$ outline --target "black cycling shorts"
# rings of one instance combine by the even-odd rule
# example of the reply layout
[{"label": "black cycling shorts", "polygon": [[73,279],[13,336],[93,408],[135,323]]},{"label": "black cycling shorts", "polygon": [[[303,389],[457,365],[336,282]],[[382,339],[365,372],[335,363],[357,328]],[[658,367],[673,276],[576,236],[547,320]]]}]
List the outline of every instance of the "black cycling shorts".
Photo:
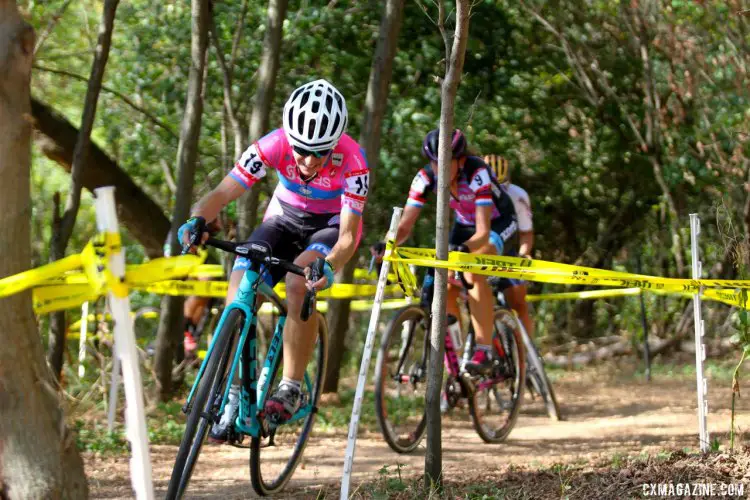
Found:
[{"label": "black cycling shorts", "polygon": [[[518,226],[515,216],[509,214],[498,217],[491,222],[491,227],[490,240],[495,247],[498,255],[516,256],[518,251]],[[476,226],[456,223],[453,227],[449,239],[449,243],[455,245],[462,244],[473,236],[476,231]],[[501,290],[512,286],[516,286],[524,283],[523,280],[509,278],[491,277],[488,282],[494,287]]]},{"label": "black cycling shorts", "polygon": [[[272,200],[271,204],[278,203],[274,210],[274,215],[267,215],[263,222],[254,230],[250,237],[245,243],[253,243],[264,244],[270,248],[272,256],[285,260],[292,261],[305,250],[316,250],[326,257],[339,239],[340,214],[317,214],[309,213],[293,207],[277,200]],[[269,286],[273,287],[283,278],[286,273],[283,269],[276,267],[267,272],[263,273],[264,279]],[[249,261],[244,257],[237,257],[232,270],[246,270],[249,266]]]},{"label": "black cycling shorts", "polygon": [[[514,214],[507,214],[498,217],[491,221],[490,241],[495,247],[498,255],[515,255],[517,252],[518,240],[517,235],[518,225]],[[476,225],[467,225],[455,223],[451,231],[449,239],[449,243],[453,245],[458,245],[462,244],[473,236],[476,231]]]}]

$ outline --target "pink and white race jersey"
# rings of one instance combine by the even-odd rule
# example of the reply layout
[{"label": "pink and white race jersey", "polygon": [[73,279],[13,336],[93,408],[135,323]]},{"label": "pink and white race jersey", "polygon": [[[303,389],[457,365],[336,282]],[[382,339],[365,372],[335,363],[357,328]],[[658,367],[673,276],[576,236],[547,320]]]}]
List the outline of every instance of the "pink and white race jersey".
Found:
[{"label": "pink and white race jersey", "polygon": [[[491,205],[492,209],[491,219],[496,219],[501,215],[493,199],[493,175],[481,159],[473,156],[467,156],[464,165],[457,179],[457,196],[451,195],[450,206],[455,212],[457,222],[464,225],[476,225],[476,206]],[[430,165],[421,168],[414,178],[410,187],[407,205],[422,207],[426,201],[427,193],[437,191],[437,175]]]},{"label": "pink and white race jersey", "polygon": [[348,135],[344,134],[334,149],[327,162],[314,179],[308,183],[301,181],[294,157],[292,147],[288,142],[283,129],[279,128],[266,135],[247,149],[236,163],[229,175],[246,188],[250,188],[253,184],[266,175],[268,168],[275,169],[279,180],[273,198],[306,212],[316,214],[339,213],[345,208],[359,215],[363,212],[368,192],[369,171],[362,148]]}]

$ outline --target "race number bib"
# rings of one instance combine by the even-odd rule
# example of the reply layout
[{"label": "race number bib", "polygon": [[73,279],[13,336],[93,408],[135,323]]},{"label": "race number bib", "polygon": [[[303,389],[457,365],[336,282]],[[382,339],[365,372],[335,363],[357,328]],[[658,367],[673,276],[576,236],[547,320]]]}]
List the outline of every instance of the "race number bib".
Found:
[{"label": "race number bib", "polygon": [[237,164],[239,166],[246,172],[252,176],[257,180],[265,176],[266,172],[266,166],[261,159],[257,151],[255,144],[253,144],[243,153]]},{"label": "race number bib", "polygon": [[489,174],[486,169],[483,168],[475,172],[470,182],[470,187],[472,191],[477,192],[489,186],[491,182]]},{"label": "race number bib", "polygon": [[347,194],[352,194],[362,198],[367,197],[369,189],[369,171],[361,171],[359,172],[353,172],[346,177],[346,190]]}]

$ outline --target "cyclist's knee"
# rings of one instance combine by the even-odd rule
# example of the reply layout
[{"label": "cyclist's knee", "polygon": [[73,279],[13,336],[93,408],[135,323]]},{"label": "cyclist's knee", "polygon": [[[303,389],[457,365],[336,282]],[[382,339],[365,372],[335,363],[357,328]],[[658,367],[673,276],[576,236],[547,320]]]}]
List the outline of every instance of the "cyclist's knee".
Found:
[{"label": "cyclist's knee", "polygon": [[286,279],[286,289],[287,301],[290,306],[295,305],[301,305],[307,290],[305,278],[289,273]]}]

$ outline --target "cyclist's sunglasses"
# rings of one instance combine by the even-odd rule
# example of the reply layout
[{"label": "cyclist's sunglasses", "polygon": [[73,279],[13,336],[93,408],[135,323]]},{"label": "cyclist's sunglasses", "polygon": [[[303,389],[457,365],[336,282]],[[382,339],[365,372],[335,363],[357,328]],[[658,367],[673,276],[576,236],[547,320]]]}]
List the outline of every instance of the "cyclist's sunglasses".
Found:
[{"label": "cyclist's sunglasses", "polygon": [[319,159],[327,156],[333,150],[329,149],[320,151],[311,151],[301,148],[297,146],[293,146],[293,150],[298,154],[303,157],[312,156]]}]

